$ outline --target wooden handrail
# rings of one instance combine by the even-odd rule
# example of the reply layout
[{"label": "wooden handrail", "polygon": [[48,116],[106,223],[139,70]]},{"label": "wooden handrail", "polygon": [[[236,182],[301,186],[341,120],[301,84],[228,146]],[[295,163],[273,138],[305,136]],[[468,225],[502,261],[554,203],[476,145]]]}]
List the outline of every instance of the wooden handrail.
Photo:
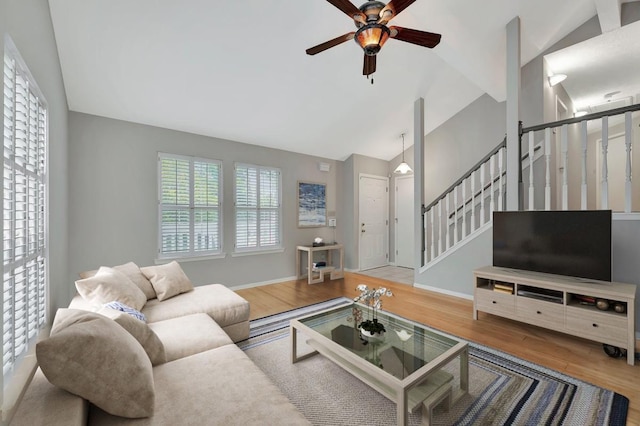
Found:
[{"label": "wooden handrail", "polygon": [[464,175],[448,188],[439,196],[435,198],[433,202],[426,206],[422,206],[422,214],[423,214],[435,205],[456,187],[470,176],[475,171],[480,168],[480,166],[486,162],[501,149],[506,146],[506,136],[502,142],[491,151],[471,168]]},{"label": "wooden handrail", "polygon": [[534,131],[533,132],[550,128],[560,127],[566,124],[572,124],[598,119],[605,117],[623,114],[627,112],[631,112],[640,110],[640,104],[633,105],[600,112],[590,114],[580,117],[576,117],[559,121],[541,124],[521,129],[521,136],[526,133]]}]

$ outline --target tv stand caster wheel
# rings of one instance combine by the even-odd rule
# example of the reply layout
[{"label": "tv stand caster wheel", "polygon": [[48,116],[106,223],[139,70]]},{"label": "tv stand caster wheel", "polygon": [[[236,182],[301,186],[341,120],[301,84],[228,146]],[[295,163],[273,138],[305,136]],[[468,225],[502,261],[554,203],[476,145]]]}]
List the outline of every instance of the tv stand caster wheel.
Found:
[{"label": "tv stand caster wheel", "polygon": [[618,358],[624,356],[626,356],[626,351],[624,351],[617,347],[611,345],[605,344],[603,344],[603,349],[606,354],[610,357],[614,358]]}]

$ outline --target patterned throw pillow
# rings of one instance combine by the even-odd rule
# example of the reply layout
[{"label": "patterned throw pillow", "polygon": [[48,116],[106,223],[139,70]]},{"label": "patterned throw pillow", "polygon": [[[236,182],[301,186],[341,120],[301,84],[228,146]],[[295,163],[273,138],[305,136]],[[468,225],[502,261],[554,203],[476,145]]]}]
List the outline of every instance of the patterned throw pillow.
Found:
[{"label": "patterned throw pillow", "polygon": [[141,321],[146,323],[146,316],[141,312],[121,302],[116,301],[112,301],[103,305],[105,307],[120,311],[128,314]]}]

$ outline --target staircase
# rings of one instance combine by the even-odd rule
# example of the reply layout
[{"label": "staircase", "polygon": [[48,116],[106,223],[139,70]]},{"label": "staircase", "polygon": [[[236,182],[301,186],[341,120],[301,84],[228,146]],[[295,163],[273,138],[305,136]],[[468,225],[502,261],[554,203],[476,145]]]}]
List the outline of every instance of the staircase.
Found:
[{"label": "staircase", "polygon": [[[615,217],[640,219],[640,215],[632,215],[640,210],[640,184],[633,185],[632,176],[640,176],[640,104],[522,129],[520,139],[523,155],[521,154],[520,207],[527,210],[565,210],[612,209]],[[483,252],[481,263],[490,264],[491,241],[490,234],[493,211],[505,210],[506,202],[506,138],[442,194],[422,209],[423,219],[423,244],[421,274],[443,268],[451,271],[469,260],[467,256]],[[437,267],[439,263],[459,251],[465,251],[464,257],[458,255],[452,265]],[[465,246],[482,236],[484,242],[475,250],[464,250]]]}]

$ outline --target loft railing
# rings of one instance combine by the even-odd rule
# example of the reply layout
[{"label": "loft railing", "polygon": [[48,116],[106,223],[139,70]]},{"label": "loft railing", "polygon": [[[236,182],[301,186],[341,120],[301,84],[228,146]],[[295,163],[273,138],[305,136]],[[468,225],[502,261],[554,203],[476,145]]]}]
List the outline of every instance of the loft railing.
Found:
[{"label": "loft railing", "polygon": [[[528,167],[528,173],[523,174],[521,184],[523,200],[520,205],[527,210],[562,210],[611,209],[615,211],[628,213],[640,210],[640,186],[631,184],[633,175],[640,176],[640,148],[640,134],[633,134],[640,123],[640,114],[633,113],[640,110],[640,104],[629,106],[564,120],[523,128],[521,132],[521,147],[524,140],[528,155],[522,162],[523,169]],[[536,158],[535,150],[543,150]],[[634,162],[634,144],[637,151]]]}]

